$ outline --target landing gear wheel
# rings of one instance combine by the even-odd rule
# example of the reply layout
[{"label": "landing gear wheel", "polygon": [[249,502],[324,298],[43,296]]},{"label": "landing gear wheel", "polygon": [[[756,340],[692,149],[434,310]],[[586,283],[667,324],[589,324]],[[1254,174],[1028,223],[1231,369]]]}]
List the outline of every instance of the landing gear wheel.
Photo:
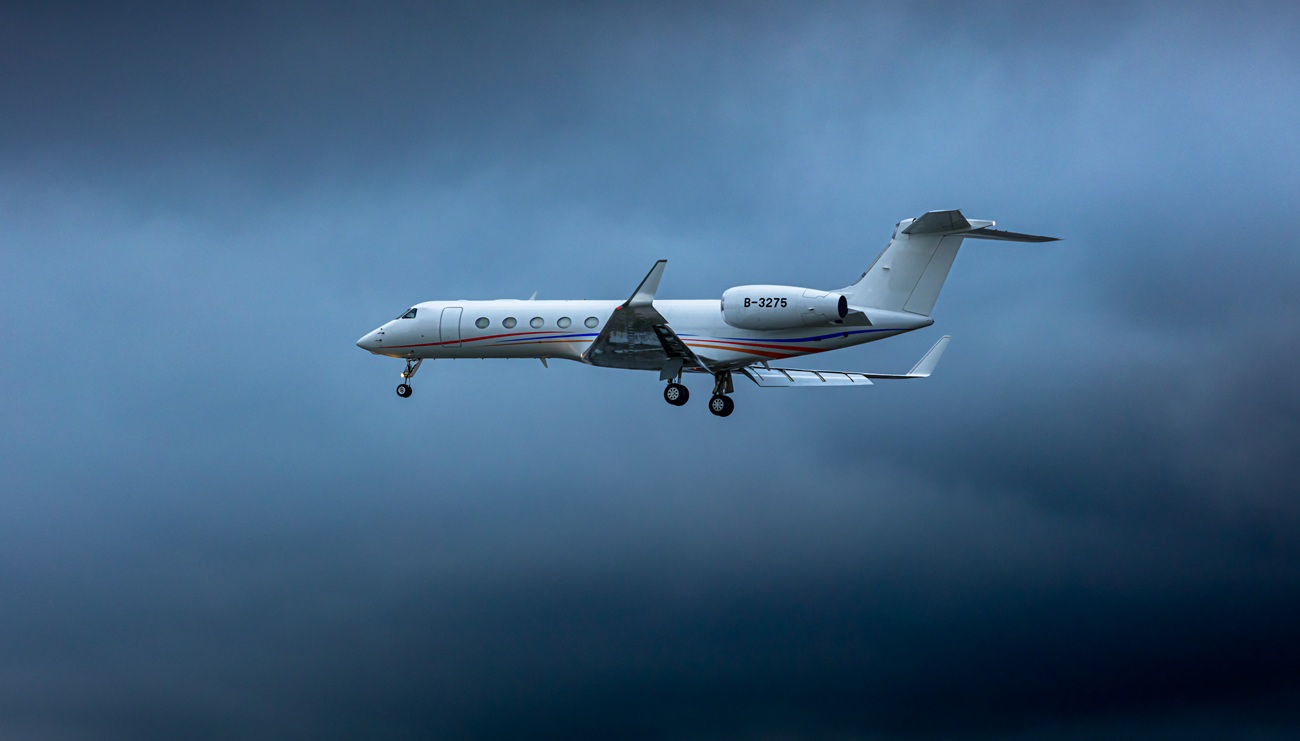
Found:
[{"label": "landing gear wheel", "polygon": [[734,403],[730,397],[720,394],[716,394],[710,398],[709,407],[710,412],[716,416],[723,417],[729,416],[734,410]]},{"label": "landing gear wheel", "polygon": [[689,391],[684,385],[677,383],[669,383],[664,391],[664,397],[666,402],[675,406],[681,406],[687,403],[689,396]]},{"label": "landing gear wheel", "polygon": [[403,381],[396,389],[396,393],[403,398],[408,398],[412,393],[412,388],[408,382],[415,374],[418,370],[424,359],[414,359],[407,356],[405,370],[400,374]]}]

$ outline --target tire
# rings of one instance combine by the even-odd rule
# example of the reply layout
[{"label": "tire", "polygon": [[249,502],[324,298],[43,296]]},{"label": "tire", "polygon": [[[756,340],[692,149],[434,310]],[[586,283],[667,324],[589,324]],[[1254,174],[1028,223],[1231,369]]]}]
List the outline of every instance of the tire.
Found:
[{"label": "tire", "polygon": [[677,383],[669,383],[664,390],[664,396],[666,402],[675,406],[681,406],[687,403],[689,396],[689,391],[685,386]]},{"label": "tire", "polygon": [[397,395],[403,398],[409,398],[412,392],[411,386],[405,383],[398,385],[396,391]]},{"label": "tire", "polygon": [[734,401],[727,396],[718,394],[710,398],[709,407],[710,412],[716,416],[723,417],[729,416],[734,410]]}]

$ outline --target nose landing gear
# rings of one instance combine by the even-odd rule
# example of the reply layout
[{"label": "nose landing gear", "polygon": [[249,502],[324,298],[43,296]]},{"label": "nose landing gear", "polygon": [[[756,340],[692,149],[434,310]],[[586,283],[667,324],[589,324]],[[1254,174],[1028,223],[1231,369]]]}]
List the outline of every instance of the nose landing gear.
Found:
[{"label": "nose landing gear", "polygon": [[415,360],[414,363],[411,358],[407,358],[406,363],[406,368],[401,374],[403,381],[396,389],[397,396],[404,398],[409,398],[412,393],[412,388],[407,381],[415,375],[424,359]]}]

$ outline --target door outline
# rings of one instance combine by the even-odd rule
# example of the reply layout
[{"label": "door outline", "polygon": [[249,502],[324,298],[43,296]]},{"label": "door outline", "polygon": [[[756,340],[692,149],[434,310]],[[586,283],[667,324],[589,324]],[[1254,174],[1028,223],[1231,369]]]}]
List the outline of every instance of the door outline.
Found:
[{"label": "door outline", "polygon": [[440,344],[444,347],[459,347],[461,343],[460,322],[463,311],[462,307],[449,307],[442,310],[440,324]]}]

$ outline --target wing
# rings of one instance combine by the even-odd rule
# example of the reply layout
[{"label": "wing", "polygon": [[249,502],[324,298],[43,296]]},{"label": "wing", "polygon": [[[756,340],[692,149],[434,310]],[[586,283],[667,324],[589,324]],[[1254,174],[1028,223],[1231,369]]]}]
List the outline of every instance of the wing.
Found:
[{"label": "wing", "polygon": [[886,374],[773,368],[761,366],[751,366],[741,369],[744,374],[761,387],[797,387],[864,386],[872,385],[872,379],[900,379],[923,378],[930,376],[951,339],[951,336],[943,336],[907,374]]},{"label": "wing", "polygon": [[760,366],[750,366],[742,369],[743,373],[761,387],[784,387],[807,386],[821,387],[859,385],[868,386],[873,384],[866,374],[849,372],[767,368]]},{"label": "wing", "polygon": [[658,260],[629,299],[615,309],[597,337],[583,354],[583,361],[597,366],[643,370],[659,370],[662,378],[667,379],[676,375],[685,367],[707,368],[668,325],[667,321],[652,305],[666,264],[666,260]]}]

